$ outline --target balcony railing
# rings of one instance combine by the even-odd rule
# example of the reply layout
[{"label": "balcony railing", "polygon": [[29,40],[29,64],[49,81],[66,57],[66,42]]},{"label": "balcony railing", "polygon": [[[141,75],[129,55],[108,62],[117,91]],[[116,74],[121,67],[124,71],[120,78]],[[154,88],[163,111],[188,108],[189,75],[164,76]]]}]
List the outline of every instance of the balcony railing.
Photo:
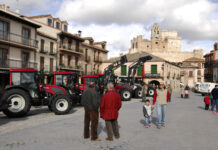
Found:
[{"label": "balcony railing", "polygon": [[77,49],[79,48],[75,49],[70,46],[69,45],[60,43],[59,46],[60,49],[65,50],[69,52],[73,52],[83,54],[83,50],[81,49]]},{"label": "balcony railing", "polygon": [[30,62],[18,60],[9,59],[3,60],[5,59],[0,59],[0,68],[32,68],[37,69],[37,63]]},{"label": "balcony railing", "polygon": [[98,63],[102,63],[102,59],[100,57],[96,57],[95,56],[94,61]]},{"label": "balcony railing", "polygon": [[60,65],[61,70],[62,69],[75,70],[83,70],[82,65],[66,65],[62,63]]},{"label": "balcony railing", "polygon": [[162,76],[158,73],[157,74],[145,73],[145,77],[150,78],[158,78]]},{"label": "balcony railing", "polygon": [[0,30],[0,40],[9,41],[7,42],[12,42],[20,44],[27,46],[34,47],[32,48],[37,48],[38,46],[38,42],[37,40],[29,39],[26,38],[20,35],[12,33],[9,33],[2,30]]}]

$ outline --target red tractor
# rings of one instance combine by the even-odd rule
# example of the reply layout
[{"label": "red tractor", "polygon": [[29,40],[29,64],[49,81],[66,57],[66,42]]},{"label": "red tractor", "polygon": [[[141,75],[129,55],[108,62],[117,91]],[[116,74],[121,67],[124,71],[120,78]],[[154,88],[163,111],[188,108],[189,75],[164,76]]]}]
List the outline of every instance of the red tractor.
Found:
[{"label": "red tractor", "polygon": [[82,92],[80,88],[79,79],[79,75],[78,73],[68,72],[55,72],[50,76],[49,77],[49,84],[59,86],[65,89],[68,94],[71,97],[72,103],[80,103],[81,99]]},{"label": "red tractor", "polygon": [[42,74],[38,75],[36,70],[34,69],[10,69],[10,82],[8,86],[6,86],[4,96],[3,94],[3,99],[6,101],[10,101],[12,105],[8,108],[3,110],[4,114],[5,114],[9,117],[21,117],[26,115],[30,110],[31,106],[41,106],[45,105],[49,107],[55,114],[59,115],[63,114],[67,114],[71,109],[72,108],[72,104],[68,94],[67,93],[65,89],[59,86],[53,85],[46,85],[45,86],[43,82],[40,83],[40,79],[44,82]]}]

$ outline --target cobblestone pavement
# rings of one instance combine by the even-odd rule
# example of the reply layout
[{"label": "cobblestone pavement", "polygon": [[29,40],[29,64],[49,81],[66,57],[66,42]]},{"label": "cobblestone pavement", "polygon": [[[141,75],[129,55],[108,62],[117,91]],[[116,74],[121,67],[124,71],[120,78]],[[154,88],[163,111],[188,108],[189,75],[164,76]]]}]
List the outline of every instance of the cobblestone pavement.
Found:
[{"label": "cobblestone pavement", "polygon": [[89,140],[85,140],[82,138],[83,130],[83,117],[84,113],[82,107],[77,107],[72,110],[70,114],[62,116],[56,116],[45,107],[32,109],[27,117],[14,119],[9,119],[0,112],[0,150],[81,150],[146,150],[144,149],[151,150],[218,150],[218,114],[213,114],[212,112],[203,110],[204,105],[203,98],[199,95],[192,93],[189,99],[183,99],[179,98],[179,94],[174,94],[171,103],[169,103],[167,109],[166,124],[166,128],[157,129],[155,125],[156,114],[153,115],[153,123],[151,128],[146,129],[144,125],[144,119],[142,115],[142,107],[143,103],[138,99],[134,99],[128,102],[124,102],[121,111],[120,110],[119,122],[121,138],[112,142],[105,142],[106,137],[104,121],[100,119],[98,132],[102,141],[98,142],[92,142]]}]

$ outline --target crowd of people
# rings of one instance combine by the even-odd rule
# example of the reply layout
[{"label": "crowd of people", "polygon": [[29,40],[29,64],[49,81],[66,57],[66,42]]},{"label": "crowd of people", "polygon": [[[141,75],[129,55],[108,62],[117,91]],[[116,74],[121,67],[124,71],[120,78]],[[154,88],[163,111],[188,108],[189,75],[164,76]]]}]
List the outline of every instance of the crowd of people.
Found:
[{"label": "crowd of people", "polygon": [[[115,91],[113,83],[107,83],[107,92],[101,97],[96,90],[95,82],[91,82],[87,88],[84,92],[82,96],[82,102],[81,102],[84,107],[85,112],[84,119],[84,139],[90,139],[90,133],[89,129],[91,123],[91,141],[100,141],[101,139],[99,138],[97,133],[99,117],[99,111],[100,113],[100,117],[105,121],[105,125],[107,133],[106,141],[113,141],[113,135],[116,139],[120,139],[118,120],[117,122],[119,111],[121,107],[121,98],[119,94]],[[143,92],[142,101],[145,101],[145,104],[143,106],[143,114],[145,118],[145,127],[147,128],[151,127],[152,118],[152,114],[155,109],[157,116],[157,120],[156,124],[158,129],[165,127],[165,118],[167,106],[167,103],[171,101],[172,88],[169,84],[166,88],[162,82],[155,91],[152,102],[148,99],[146,99],[148,88],[147,90],[147,85],[143,85]],[[212,91],[210,95],[206,95],[204,99],[205,105],[205,110],[209,110],[209,106],[211,103],[211,111],[213,111],[216,104],[216,113],[218,113],[218,85]],[[187,86],[182,91],[182,95],[183,93],[185,97],[185,90],[189,90]]]}]

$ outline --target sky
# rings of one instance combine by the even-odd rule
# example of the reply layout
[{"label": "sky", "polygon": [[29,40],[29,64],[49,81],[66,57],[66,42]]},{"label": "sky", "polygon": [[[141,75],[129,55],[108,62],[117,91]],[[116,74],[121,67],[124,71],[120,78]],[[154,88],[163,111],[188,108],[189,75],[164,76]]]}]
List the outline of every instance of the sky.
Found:
[{"label": "sky", "polygon": [[144,38],[150,39],[150,31],[154,23],[158,23],[161,29],[168,30],[176,30],[182,38],[182,51],[191,51],[194,49],[204,49],[205,53],[207,53],[213,49],[213,44],[218,41],[218,0],[0,0],[0,2],[9,5],[13,11],[17,10],[22,14],[28,16],[47,14],[51,14],[55,17],[58,17],[63,20],[67,20],[69,24],[69,31],[75,33],[81,29],[83,37],[89,36],[93,37],[95,41],[107,41],[107,48],[109,51],[109,57],[117,56],[121,53],[127,53],[130,47],[130,42],[132,38],[142,34]]}]

